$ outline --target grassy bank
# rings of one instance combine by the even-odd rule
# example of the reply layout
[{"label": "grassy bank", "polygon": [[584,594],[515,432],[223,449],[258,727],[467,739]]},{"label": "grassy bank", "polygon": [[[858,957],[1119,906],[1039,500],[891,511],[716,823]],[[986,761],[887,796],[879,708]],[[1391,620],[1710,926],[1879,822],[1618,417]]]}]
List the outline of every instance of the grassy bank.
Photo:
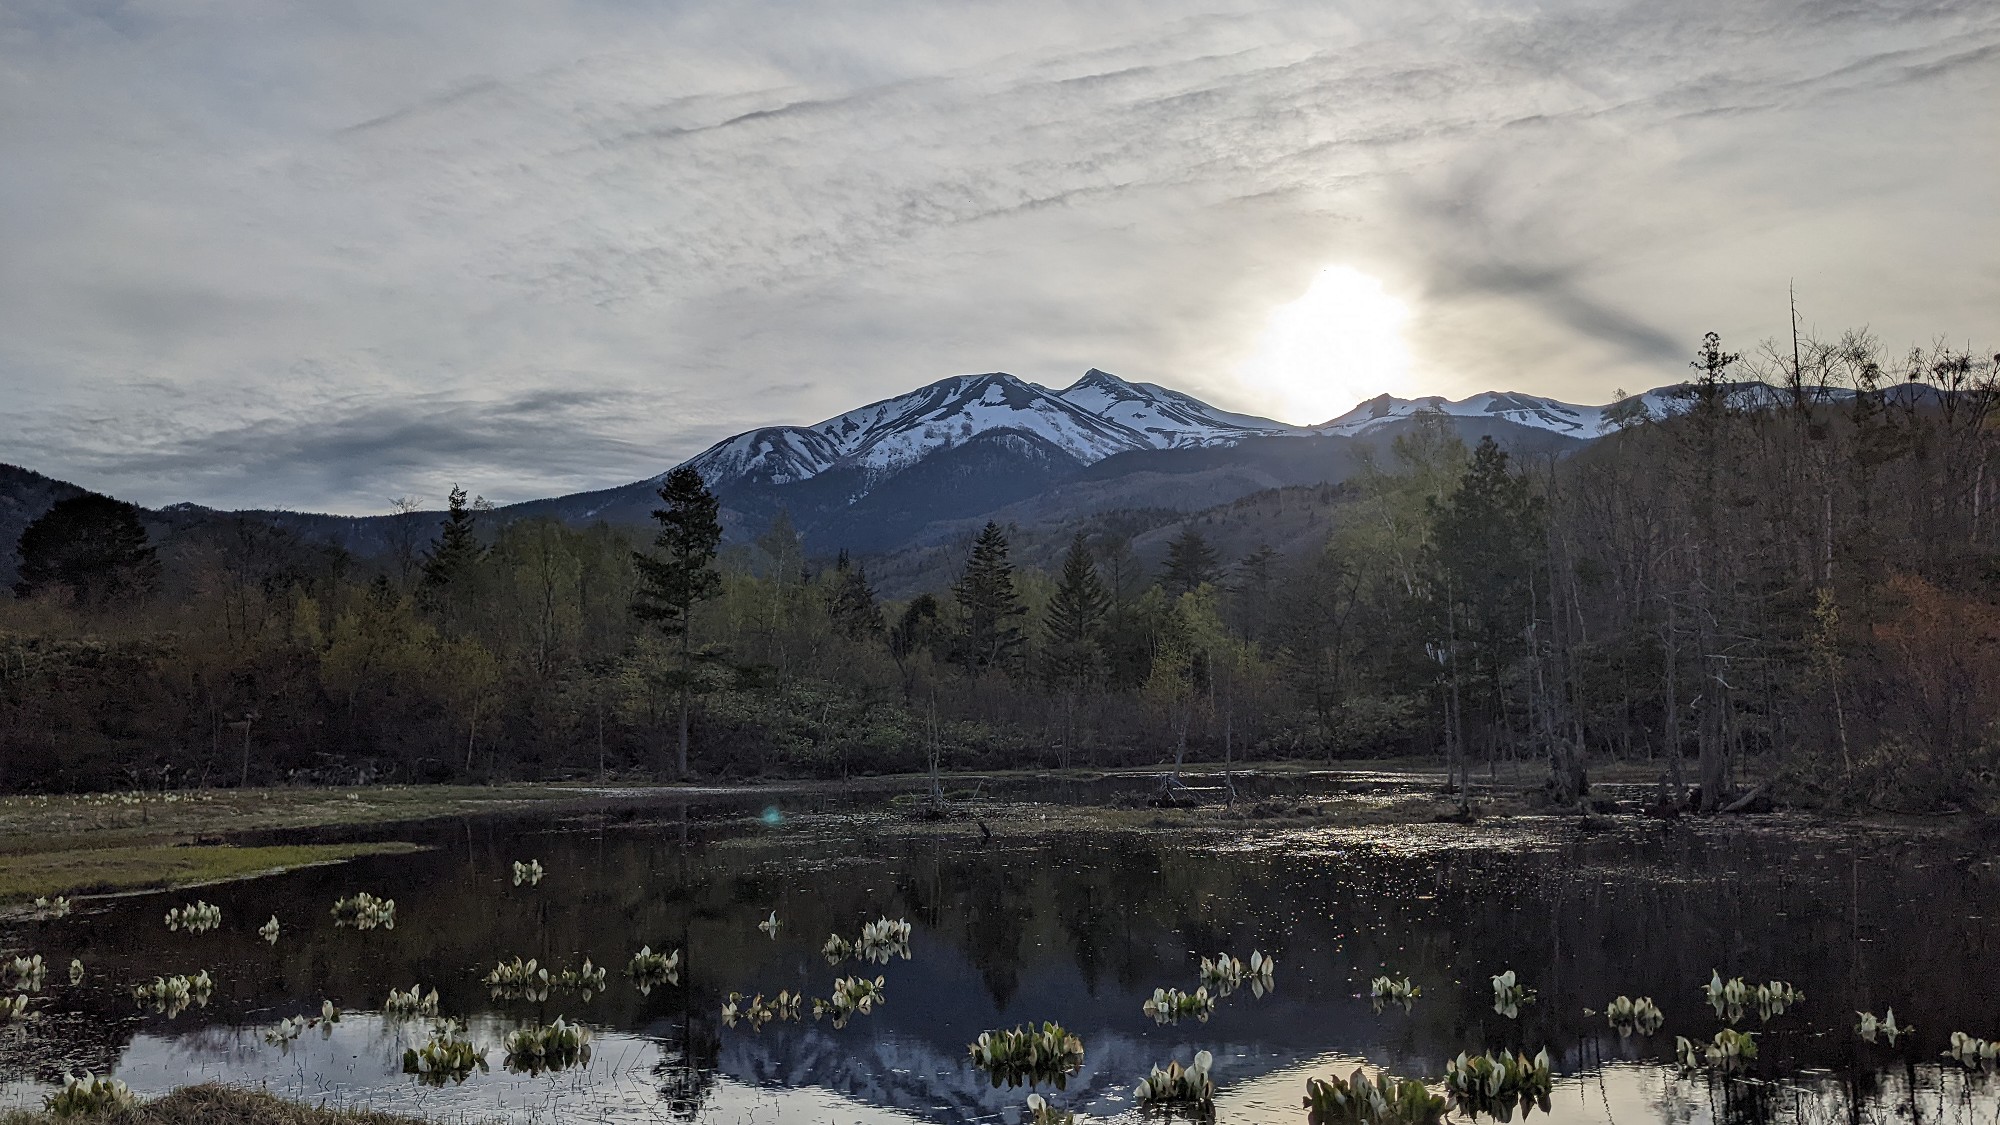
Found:
[{"label": "grassy bank", "polygon": [[580,792],[544,786],[499,787],[392,787],[357,789],[214,790],[185,792],[0,798],[0,905],[39,897],[181,887],[266,874],[366,855],[409,850],[413,845],[395,842],[239,847],[226,842],[233,833],[407,822],[438,816],[498,811],[583,797]]},{"label": "grassy bank", "polygon": [[78,895],[191,886],[276,873],[319,864],[340,862],[365,855],[388,854],[417,850],[414,845],[398,842],[241,847],[226,845],[146,845],[103,848],[83,848],[10,855],[0,865],[0,904],[56,895]]},{"label": "grassy bank", "polygon": [[265,1093],[212,1085],[185,1087],[166,1096],[123,1111],[87,1117],[60,1118],[42,1111],[0,1111],[0,1125],[52,1125],[56,1122],[89,1121],[112,1125],[420,1125],[420,1119],[378,1112],[318,1108],[280,1099]]}]

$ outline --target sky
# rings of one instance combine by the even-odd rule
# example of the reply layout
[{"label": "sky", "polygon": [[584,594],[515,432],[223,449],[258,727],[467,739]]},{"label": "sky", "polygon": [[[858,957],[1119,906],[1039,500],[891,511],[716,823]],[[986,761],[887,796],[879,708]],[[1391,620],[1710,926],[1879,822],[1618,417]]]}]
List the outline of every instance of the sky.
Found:
[{"label": "sky", "polygon": [[1938,338],[1991,352],[2000,328],[2000,7],[1989,0],[1609,3],[852,0],[810,6],[773,0],[10,0],[0,7],[0,459],[140,502],[380,513],[399,495],[436,503],[453,482],[501,503],[644,479],[744,428],[815,421],[955,373],[1001,370],[1059,388],[1094,366],[1293,423],[1320,422],[1367,396],[1518,390],[1584,403],[1680,380],[1703,331],[1744,352],[1786,330],[1788,285],[1808,330],[1871,329],[1892,354]]}]

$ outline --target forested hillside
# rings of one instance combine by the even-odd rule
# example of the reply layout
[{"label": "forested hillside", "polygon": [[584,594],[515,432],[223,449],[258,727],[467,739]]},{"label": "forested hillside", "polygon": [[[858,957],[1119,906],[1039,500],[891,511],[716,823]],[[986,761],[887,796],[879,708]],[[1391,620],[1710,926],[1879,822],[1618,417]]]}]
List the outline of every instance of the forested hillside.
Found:
[{"label": "forested hillside", "polygon": [[[23,532],[16,599],[0,601],[0,791],[319,780],[635,776],[676,774],[681,699],[688,700],[689,767],[702,777],[945,769],[1434,754],[1462,774],[1496,758],[1547,761],[1552,798],[1574,801],[1595,761],[1651,761],[1673,796],[1712,810],[1740,798],[1746,764],[1792,799],[1900,809],[1984,806],[2000,763],[2000,521],[1994,509],[1996,360],[1942,348],[1886,361],[1863,336],[1748,362],[1705,342],[1678,414],[1628,417],[1621,430],[1573,453],[1509,451],[1423,414],[1395,441],[1365,450],[1343,484],[1269,489],[1196,514],[1088,510],[1020,532],[1004,521],[885,560],[811,555],[783,512],[753,545],[722,548],[713,585],[667,577],[650,528],[570,527],[551,519],[501,520],[465,501],[398,551],[359,557],[249,515],[148,530],[133,511],[66,500]],[[633,613],[676,582],[691,591],[684,638],[672,612]]]}]

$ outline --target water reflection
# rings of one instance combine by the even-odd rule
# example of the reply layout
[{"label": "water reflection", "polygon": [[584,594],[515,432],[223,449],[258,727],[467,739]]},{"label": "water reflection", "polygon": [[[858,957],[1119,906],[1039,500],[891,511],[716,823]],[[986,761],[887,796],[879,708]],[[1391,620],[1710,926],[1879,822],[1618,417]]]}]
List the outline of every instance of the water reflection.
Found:
[{"label": "water reflection", "polygon": [[[0,932],[0,951],[38,950],[54,965],[80,956],[90,971],[80,988],[50,977],[43,1019],[0,1029],[0,1105],[35,1104],[67,1068],[113,1073],[144,1094],[214,1078],[319,1101],[441,1115],[662,1120],[1019,1120],[1025,1089],[996,1088],[965,1060],[965,1045],[985,1030],[1053,1018],[1083,1037],[1085,1062],[1055,1101],[1095,1117],[1131,1113],[1131,1086],[1156,1063],[1214,1052],[1219,1120],[1301,1121],[1304,1079],[1373,1066],[1434,1081],[1458,1050],[1549,1048],[1559,1075],[1551,1116],[1559,1122],[1983,1122],[1999,1119],[1991,1085],[1932,1064],[1950,1030],[1996,1031],[1987,980],[2000,935],[1983,910],[1996,891],[1993,865],[1937,840],[1852,836],[1775,822],[1728,828],[1634,824],[1586,837],[1565,823],[1370,829],[1232,827],[1222,832],[1061,831],[1025,837],[885,818],[831,798],[623,809],[549,819],[477,819],[424,829],[431,850],[203,891],[225,919],[216,933],[169,933],[158,921],[170,895],[82,903],[71,917]],[[724,1028],[718,1012],[730,992],[822,995],[856,964],[828,968],[820,943],[883,915],[912,921],[911,958],[865,969],[885,976],[887,1004],[839,1029],[810,1021]],[[1809,1002],[1760,1025],[1760,1059],[1739,1077],[1681,1076],[1671,1063],[1674,1034],[1705,1040],[1720,1026],[1700,994],[1712,971],[1796,982]],[[429,1022],[376,1016],[390,988],[437,988],[445,1014],[466,1016],[492,1070],[432,1089],[401,1073],[401,1052],[426,1038]],[[1237,990],[1206,1021],[1156,1025],[1140,1008],[1156,986],[1196,987],[1200,957],[1257,949],[1280,958],[1273,994]],[[498,1045],[510,1030],[564,1016],[596,1030],[588,1065],[551,1075],[507,1074]],[[608,994],[495,1000],[478,981],[498,960],[613,966]],[[210,1004],[168,1020],[131,1004],[131,983],[203,967],[217,979]],[[641,945],[685,951],[680,983],[642,994],[614,975]],[[1661,1035],[1622,1039],[1596,1015],[1617,994],[1654,996],[1667,1016]],[[399,901],[394,930],[334,928],[328,906],[361,890]],[[1894,1049],[1858,1042],[1852,1012],[1891,1006],[1921,1030]],[[326,999],[349,1014],[281,1051],[261,1038],[283,1016],[316,1013]],[[1371,1010],[1368,979],[1392,971],[1424,986],[1412,1009]],[[1514,1020],[1494,1012],[1488,977],[1511,967],[1538,995]],[[511,863],[531,854],[546,868],[540,885],[514,886]],[[755,929],[774,909],[785,922],[775,941]],[[275,946],[256,930],[274,912],[284,927]],[[1015,804],[982,815],[1029,819],[1034,807]]]}]

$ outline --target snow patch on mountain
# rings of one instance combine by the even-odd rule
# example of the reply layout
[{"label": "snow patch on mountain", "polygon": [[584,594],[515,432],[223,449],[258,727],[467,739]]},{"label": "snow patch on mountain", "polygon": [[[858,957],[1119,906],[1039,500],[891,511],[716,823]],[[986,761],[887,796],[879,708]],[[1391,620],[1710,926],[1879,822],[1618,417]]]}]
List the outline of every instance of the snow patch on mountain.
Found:
[{"label": "snow patch on mountain", "polygon": [[1297,434],[1308,432],[1270,419],[1223,411],[1184,393],[1149,383],[1133,383],[1093,367],[1077,382],[1056,394],[1062,399],[1094,415],[1123,426],[1142,436],[1153,448],[1188,448],[1235,444],[1248,438]]},{"label": "snow patch on mountain", "polygon": [[891,473],[935,452],[956,447],[978,435],[998,430],[1016,430],[1038,437],[1083,464],[1151,444],[1148,439],[1120,423],[1102,418],[1040,387],[1003,372],[951,377],[899,396],[873,403],[813,425],[763,428],[726,439],[689,461],[710,483],[785,484],[805,480],[837,466],[858,469],[872,478]]},{"label": "snow patch on mountain", "polygon": [[1490,418],[1590,441],[1647,418],[1656,420],[1684,410],[1688,401],[1684,386],[1670,386],[1627,397],[1605,406],[1580,405],[1518,392],[1486,392],[1455,401],[1437,395],[1405,400],[1385,394],[1361,403],[1348,412],[1313,428],[1319,433],[1354,437],[1427,413],[1457,418]]}]

